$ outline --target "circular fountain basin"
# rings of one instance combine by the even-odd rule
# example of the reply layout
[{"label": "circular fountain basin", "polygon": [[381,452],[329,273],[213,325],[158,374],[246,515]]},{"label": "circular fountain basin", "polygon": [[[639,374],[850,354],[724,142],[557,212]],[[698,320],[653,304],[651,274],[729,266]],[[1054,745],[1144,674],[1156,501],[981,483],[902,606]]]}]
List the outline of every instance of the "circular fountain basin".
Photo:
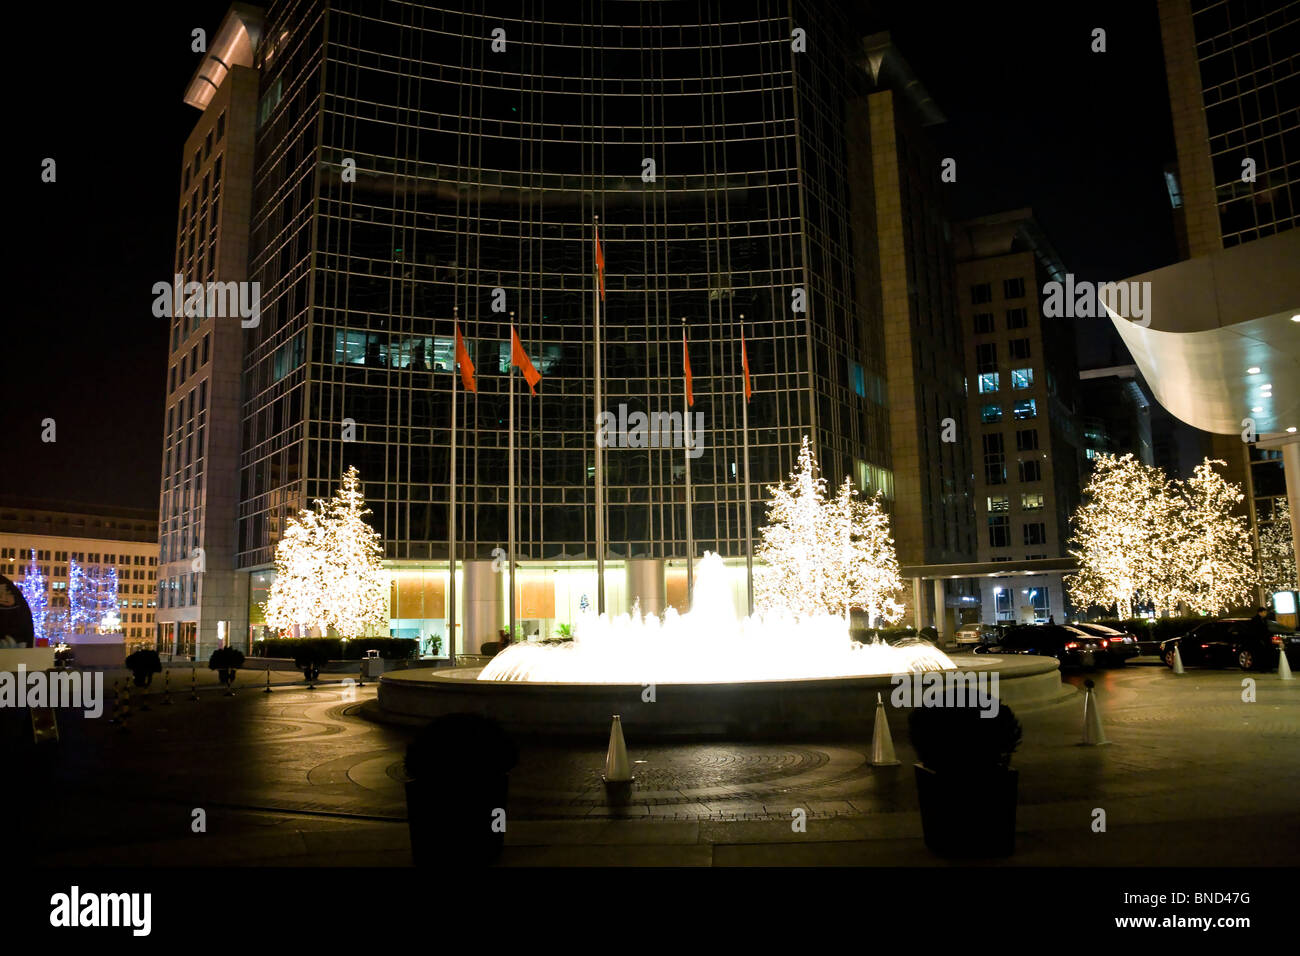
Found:
[{"label": "circular fountain basin", "polygon": [[[607,733],[612,714],[620,714],[625,731],[644,737],[687,736],[756,737],[847,732],[871,734],[879,693],[892,715],[899,709],[890,704],[897,681],[889,675],[718,683],[628,684],[558,683],[478,679],[481,667],[394,671],[379,678],[378,703],[385,716],[425,721],[450,713],[477,713],[494,718],[512,733],[547,735]],[[949,655],[958,671],[998,675],[997,698],[1017,711],[1055,703],[1074,695],[1073,688],[1063,688],[1056,659],[1036,656]],[[893,735],[906,737],[906,721],[890,720]]]}]

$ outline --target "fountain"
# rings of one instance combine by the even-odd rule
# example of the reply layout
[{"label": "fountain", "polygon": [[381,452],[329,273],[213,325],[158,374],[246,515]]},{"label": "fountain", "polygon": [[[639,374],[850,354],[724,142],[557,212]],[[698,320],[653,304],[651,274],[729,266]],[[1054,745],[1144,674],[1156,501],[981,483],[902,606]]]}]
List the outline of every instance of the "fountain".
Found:
[{"label": "fountain", "polygon": [[602,734],[615,713],[638,739],[676,735],[740,737],[846,733],[870,739],[878,693],[888,700],[901,675],[927,671],[998,671],[998,696],[1018,708],[1059,699],[1062,689],[1055,659],[985,655],[951,658],[927,642],[913,639],[897,644],[853,642],[844,617],[829,615],[800,619],[778,612],[738,619],[731,602],[721,558],[709,553],[697,566],[694,601],[688,613],[603,615],[585,614],[576,622],[574,641],[561,644],[521,643],[507,648],[485,666],[391,671],[379,678],[378,707],[390,718],[422,722],[453,712],[491,715],[510,731],[537,734]]},{"label": "fountain", "polygon": [[658,685],[780,681],[834,677],[860,677],[953,668],[953,661],[927,641],[912,640],[894,646],[881,642],[861,644],[850,639],[848,623],[842,616],[827,614],[799,620],[782,611],[738,619],[729,596],[725,568],[719,555],[707,552],[698,565],[691,611],[681,614],[671,608],[660,618],[638,612],[615,616],[584,613],[578,620],[573,641],[561,644],[522,643],[513,645],[493,659],[478,676],[479,681],[517,681],[557,683]]}]

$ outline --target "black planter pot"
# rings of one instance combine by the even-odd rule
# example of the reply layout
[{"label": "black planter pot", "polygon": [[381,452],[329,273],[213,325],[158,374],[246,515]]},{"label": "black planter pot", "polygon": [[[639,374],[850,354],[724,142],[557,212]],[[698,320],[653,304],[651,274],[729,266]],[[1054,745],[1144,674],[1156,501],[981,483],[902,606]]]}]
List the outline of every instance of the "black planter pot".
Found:
[{"label": "black planter pot", "polygon": [[413,864],[422,867],[458,865],[467,866],[489,866],[500,858],[506,833],[493,831],[494,812],[506,806],[508,794],[508,773],[488,773],[473,781],[449,774],[446,778],[427,781],[411,780],[405,784]]},{"label": "black planter pot", "polygon": [[1018,771],[998,768],[980,771],[937,773],[917,763],[915,771],[925,844],[932,852],[945,857],[1005,857],[1014,853],[1016,814],[1018,795]]}]

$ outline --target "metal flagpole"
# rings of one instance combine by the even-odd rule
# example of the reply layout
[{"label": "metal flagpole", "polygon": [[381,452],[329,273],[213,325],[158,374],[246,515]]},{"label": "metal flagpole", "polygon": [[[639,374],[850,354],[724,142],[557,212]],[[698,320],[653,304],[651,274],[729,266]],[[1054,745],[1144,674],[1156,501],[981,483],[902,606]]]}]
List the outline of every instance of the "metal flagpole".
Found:
[{"label": "metal flagpole", "polygon": [[[603,614],[606,610],[605,583],[605,552],[603,450],[600,437],[600,422],[603,409],[601,348],[600,269],[597,264],[594,279],[594,368],[595,385],[594,389],[595,455],[595,530],[597,581],[597,614]],[[598,245],[598,215],[593,214],[595,240]]]},{"label": "metal flagpole", "polygon": [[[749,395],[745,393],[748,382],[748,368],[742,368],[742,429],[744,458],[743,463],[746,561],[748,600],[748,612],[752,616],[754,612],[754,599],[752,542],[751,493],[748,430],[748,411]],[[744,350],[744,315],[741,314],[742,355],[747,366],[747,354]]]},{"label": "metal flagpole", "polygon": [[[447,616],[448,624],[447,645],[449,665],[454,666],[456,654],[456,553],[457,441],[457,408],[459,364],[456,348],[456,337],[459,333],[458,306],[454,306],[451,412],[450,479],[448,525],[448,548],[449,578],[447,594]],[[432,356],[435,363],[437,356]]]},{"label": "metal flagpole", "polygon": [[[508,468],[509,474],[508,487],[508,546],[507,550],[509,599],[508,603],[509,617],[507,633],[507,642],[513,641],[515,626],[516,605],[515,600],[515,503],[516,499],[515,480],[515,373],[511,372],[509,384],[508,445]],[[510,315],[513,350],[514,324],[514,311]]]},{"label": "metal flagpole", "polygon": [[690,460],[692,428],[690,418],[690,406],[686,380],[686,334],[685,329],[686,317],[682,316],[683,336],[683,393],[684,401],[683,434],[685,477],[685,525],[687,545],[687,604],[689,609],[693,601],[693,566],[694,554],[692,508],[692,494]]}]

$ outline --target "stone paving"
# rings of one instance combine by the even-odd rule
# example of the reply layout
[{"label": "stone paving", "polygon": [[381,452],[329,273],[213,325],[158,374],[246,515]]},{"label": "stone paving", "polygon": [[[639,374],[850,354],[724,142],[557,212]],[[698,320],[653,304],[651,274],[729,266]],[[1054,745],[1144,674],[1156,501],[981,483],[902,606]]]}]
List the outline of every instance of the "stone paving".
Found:
[{"label": "stone paving", "polygon": [[[125,731],[103,720],[65,719],[60,747],[24,753],[17,797],[33,810],[38,860],[48,864],[408,864],[401,757],[412,730],[370,722],[358,713],[375,688],[281,686],[266,695],[249,680],[233,697],[205,689],[198,703],[174,695],[174,704],[136,712]],[[1080,747],[1082,696],[1053,708],[1020,714],[1026,737],[1012,764],[1021,771],[1017,863],[1296,863],[1300,857],[1300,682],[1282,683],[1273,675],[1255,675],[1258,700],[1244,703],[1240,671],[1192,671],[1177,677],[1162,667],[1133,666],[1094,673],[1110,745]],[[868,741],[641,743],[628,739],[637,782],[631,806],[609,807],[600,780],[607,727],[585,742],[522,741],[520,765],[512,772],[505,864],[623,863],[664,864],[935,863],[921,843],[910,747],[899,739],[899,767],[871,768]],[[1089,826],[1096,807],[1106,809],[1112,840],[1099,839]],[[207,812],[208,833],[195,836],[189,824],[196,807]],[[805,811],[808,833],[791,831],[794,809]]]}]

